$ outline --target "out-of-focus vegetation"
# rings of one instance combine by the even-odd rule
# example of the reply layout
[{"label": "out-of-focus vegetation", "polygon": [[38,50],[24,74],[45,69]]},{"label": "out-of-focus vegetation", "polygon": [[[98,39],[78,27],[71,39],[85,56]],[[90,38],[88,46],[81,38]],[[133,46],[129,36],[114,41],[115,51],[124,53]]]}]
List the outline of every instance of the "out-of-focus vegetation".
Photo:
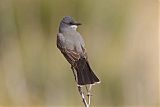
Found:
[{"label": "out-of-focus vegetation", "polygon": [[159,90],[158,77],[160,76],[158,72],[158,4],[159,4],[158,0],[0,0],[0,107],[7,106],[40,106],[67,107],[83,106],[83,104],[76,88],[73,75],[69,65],[56,47],[56,34],[58,31],[59,23],[63,16],[68,15],[72,16],[83,24],[78,30],[83,36],[85,40],[90,63],[95,72],[101,80],[101,84],[93,86],[92,106],[95,107],[128,106],[148,106],[153,107],[158,106]]}]

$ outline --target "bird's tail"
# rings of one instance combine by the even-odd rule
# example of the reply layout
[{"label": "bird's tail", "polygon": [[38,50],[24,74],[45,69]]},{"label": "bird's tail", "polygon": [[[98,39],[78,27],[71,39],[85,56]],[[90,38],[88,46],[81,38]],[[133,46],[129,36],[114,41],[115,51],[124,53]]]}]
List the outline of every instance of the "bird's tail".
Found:
[{"label": "bird's tail", "polygon": [[77,81],[78,85],[82,85],[93,84],[101,82],[100,81],[96,75],[94,73],[90,67],[89,63],[88,62],[85,58],[80,58],[76,63],[77,67],[76,65],[75,69],[77,72]]}]

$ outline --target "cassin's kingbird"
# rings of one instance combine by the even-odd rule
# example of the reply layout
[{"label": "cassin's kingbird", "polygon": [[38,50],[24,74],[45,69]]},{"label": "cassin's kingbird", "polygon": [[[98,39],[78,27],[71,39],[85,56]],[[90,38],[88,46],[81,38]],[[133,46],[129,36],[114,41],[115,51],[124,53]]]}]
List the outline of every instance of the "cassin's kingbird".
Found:
[{"label": "cassin's kingbird", "polygon": [[75,77],[78,85],[84,85],[91,84],[100,83],[100,81],[96,75],[94,73],[91,68],[87,59],[87,55],[86,51],[84,47],[85,46],[84,41],[82,37],[79,32],[76,31],[76,29],[81,23],[76,22],[73,18],[69,16],[66,16],[61,20],[59,28],[59,33],[57,35],[57,45],[58,49],[59,49],[66,59],[71,65],[71,68],[75,70],[76,71],[75,75],[76,73]]}]

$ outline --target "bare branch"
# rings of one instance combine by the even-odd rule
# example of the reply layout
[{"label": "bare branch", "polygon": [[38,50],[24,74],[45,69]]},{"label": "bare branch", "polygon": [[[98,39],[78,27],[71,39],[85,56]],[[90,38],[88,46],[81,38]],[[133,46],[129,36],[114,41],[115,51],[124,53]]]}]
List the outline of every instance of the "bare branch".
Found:
[{"label": "bare branch", "polygon": [[82,87],[81,86],[77,86],[78,88],[78,90],[82,98],[83,104],[84,102],[85,107],[89,107],[89,106],[85,98],[84,94],[82,90]]},{"label": "bare branch", "polygon": [[87,91],[88,100],[88,104],[90,107],[91,99],[91,95],[92,97],[91,93],[92,83],[91,85],[90,83],[89,88]]}]

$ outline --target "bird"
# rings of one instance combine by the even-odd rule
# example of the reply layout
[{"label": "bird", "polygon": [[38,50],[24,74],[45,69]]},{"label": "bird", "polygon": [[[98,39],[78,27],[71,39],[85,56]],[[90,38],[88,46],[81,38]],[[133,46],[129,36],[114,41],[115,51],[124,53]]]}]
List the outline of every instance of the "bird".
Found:
[{"label": "bird", "polygon": [[57,47],[61,52],[66,59],[71,65],[72,72],[73,70],[74,72],[75,79],[76,81],[78,86],[89,85],[95,85],[96,83],[100,83],[100,81],[99,79],[95,74],[91,68],[88,60],[87,53],[85,47],[84,39],[83,39],[81,35],[77,30],[77,27],[82,24],[76,21],[70,16],[65,16],[65,18],[64,16],[60,22],[59,28],[59,32],[57,34]]}]

